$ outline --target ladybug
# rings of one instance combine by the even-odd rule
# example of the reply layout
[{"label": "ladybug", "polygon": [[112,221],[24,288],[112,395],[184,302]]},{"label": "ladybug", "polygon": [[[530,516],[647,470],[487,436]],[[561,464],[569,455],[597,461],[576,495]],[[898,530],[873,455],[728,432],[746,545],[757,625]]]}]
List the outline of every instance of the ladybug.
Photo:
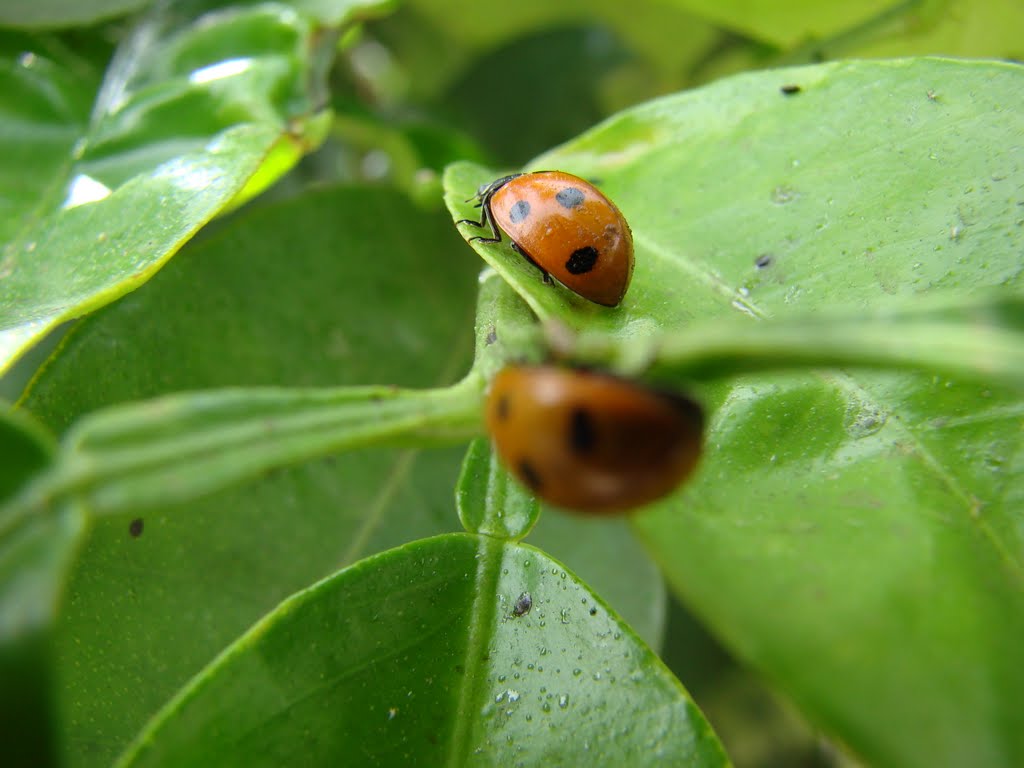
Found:
[{"label": "ladybug", "polygon": [[488,243],[501,242],[501,231],[508,235],[513,248],[541,271],[545,282],[550,283],[552,276],[569,289],[592,302],[611,307],[620,304],[631,280],[634,263],[632,235],[627,222],[617,207],[589,182],[562,171],[543,171],[505,176],[483,186],[475,197],[482,210],[480,222],[468,218],[459,221],[479,228],[490,227],[491,237],[479,235],[468,239]]},{"label": "ladybug", "polygon": [[653,389],[607,373],[545,365],[515,365],[504,368],[493,378],[486,405],[486,420],[496,451],[505,466],[539,498],[564,509],[596,514],[620,512],[647,504],[668,494],[692,474],[702,450],[703,414],[699,405],[682,394]]}]

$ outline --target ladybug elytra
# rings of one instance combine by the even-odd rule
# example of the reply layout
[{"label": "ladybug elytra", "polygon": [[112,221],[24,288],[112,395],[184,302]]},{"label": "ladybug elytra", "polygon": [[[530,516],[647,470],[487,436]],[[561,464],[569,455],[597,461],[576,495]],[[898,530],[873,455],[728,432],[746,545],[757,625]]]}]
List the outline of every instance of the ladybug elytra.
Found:
[{"label": "ladybug elytra", "polygon": [[595,187],[583,179],[561,171],[542,171],[502,177],[481,188],[476,197],[482,210],[480,222],[465,218],[458,222],[491,229],[491,236],[476,235],[468,241],[500,242],[502,231],[508,236],[514,249],[540,270],[547,283],[552,277],[577,294],[598,304],[613,307],[621,302],[631,280],[634,263],[632,234],[627,222],[617,207]]},{"label": "ladybug elytra", "polygon": [[657,390],[611,374],[546,365],[515,365],[504,368],[493,378],[486,406],[486,420],[497,453],[506,467],[537,497],[561,508],[595,514],[619,512],[647,504],[668,494],[693,473],[701,452],[704,418],[699,404],[681,394]]}]

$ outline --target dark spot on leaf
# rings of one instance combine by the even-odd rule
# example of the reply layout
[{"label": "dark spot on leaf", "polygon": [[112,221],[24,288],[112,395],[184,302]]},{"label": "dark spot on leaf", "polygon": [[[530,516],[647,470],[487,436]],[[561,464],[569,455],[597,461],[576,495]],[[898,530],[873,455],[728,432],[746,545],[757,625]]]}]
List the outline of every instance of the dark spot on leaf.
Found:
[{"label": "dark spot on leaf", "polygon": [[592,246],[585,246],[574,251],[566,262],[565,266],[568,272],[574,275],[585,274],[592,270],[599,256],[597,249]]},{"label": "dark spot on leaf", "polygon": [[593,616],[597,615],[597,608],[592,606],[589,611],[590,615]]},{"label": "dark spot on leaf", "polygon": [[585,200],[585,195],[581,190],[575,187],[568,187],[559,191],[555,196],[556,200],[562,207],[570,210],[582,205]]},{"label": "dark spot on leaf", "polygon": [[787,84],[780,87],[781,93],[788,96],[793,95],[800,93],[802,89],[799,85],[793,84]]},{"label": "dark spot on leaf", "polygon": [[465,673],[465,668],[464,666],[460,664],[461,665],[455,665],[454,669],[456,673],[461,675]]},{"label": "dark spot on leaf", "polygon": [[540,490],[543,484],[540,475],[532,465],[525,459],[519,462],[518,467],[520,476],[531,489],[536,492]]},{"label": "dark spot on leaf", "polygon": [[510,220],[514,225],[522,222],[529,216],[531,209],[530,204],[524,200],[520,200],[511,206],[509,213]]},{"label": "dark spot on leaf", "polygon": [[134,518],[129,525],[129,532],[132,538],[138,538],[143,533],[144,527],[144,522],[142,518]]},{"label": "dark spot on leaf", "polygon": [[485,340],[485,344],[489,346],[493,344],[497,341],[497,334],[495,328],[492,326],[489,330]]},{"label": "dark spot on leaf", "polygon": [[586,455],[592,451],[596,443],[596,432],[592,418],[589,412],[583,408],[575,408],[572,412],[570,418],[569,440],[571,452],[581,455]]},{"label": "dark spot on leaf", "polygon": [[755,266],[759,269],[767,268],[774,263],[774,258],[772,254],[768,253],[764,253],[757,257],[755,261]]},{"label": "dark spot on leaf", "polygon": [[522,592],[515,602],[512,611],[512,617],[520,617],[528,613],[532,607],[532,597],[529,592]]}]

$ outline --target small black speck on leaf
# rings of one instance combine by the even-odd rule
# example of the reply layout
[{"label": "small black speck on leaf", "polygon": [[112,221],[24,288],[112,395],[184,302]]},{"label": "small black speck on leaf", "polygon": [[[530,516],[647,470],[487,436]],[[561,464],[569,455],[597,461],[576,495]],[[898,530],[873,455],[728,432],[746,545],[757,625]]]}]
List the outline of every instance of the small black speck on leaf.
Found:
[{"label": "small black speck on leaf", "polygon": [[532,607],[532,597],[529,592],[523,592],[518,598],[515,603],[512,610],[512,617],[520,617],[528,613]]},{"label": "small black speck on leaf", "polygon": [[774,258],[772,254],[768,253],[760,254],[755,261],[755,266],[759,269],[763,269],[771,266],[774,262]]},{"label": "small black speck on leaf", "polygon": [[138,538],[143,533],[144,527],[144,522],[142,518],[134,518],[129,525],[129,534],[134,538]]},{"label": "small black speck on leaf", "polygon": [[793,84],[786,84],[780,87],[781,93],[788,96],[793,95],[800,93],[802,89],[799,85]]}]

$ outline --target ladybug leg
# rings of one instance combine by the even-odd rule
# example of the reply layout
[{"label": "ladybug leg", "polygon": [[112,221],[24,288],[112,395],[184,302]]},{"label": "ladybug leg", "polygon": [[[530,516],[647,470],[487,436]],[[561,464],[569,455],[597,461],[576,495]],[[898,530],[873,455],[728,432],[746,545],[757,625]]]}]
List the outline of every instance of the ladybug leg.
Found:
[{"label": "ladybug leg", "polygon": [[478,228],[482,228],[488,224],[485,216],[480,222],[476,221],[472,219],[461,219],[456,221],[456,224],[469,224],[473,226]]},{"label": "ladybug leg", "polygon": [[468,224],[481,229],[488,226],[491,231],[491,237],[482,236],[482,235],[470,237],[467,242],[477,241],[487,243],[496,243],[501,241],[501,235],[494,222],[490,214],[490,208],[486,201],[482,201],[475,207],[481,207],[481,220],[478,222],[471,219],[462,219],[457,221],[456,224]]},{"label": "ladybug leg", "polygon": [[549,273],[545,270],[528,254],[519,246],[519,244],[514,241],[510,243],[512,249],[540,271],[544,284],[553,285],[553,281]]}]

